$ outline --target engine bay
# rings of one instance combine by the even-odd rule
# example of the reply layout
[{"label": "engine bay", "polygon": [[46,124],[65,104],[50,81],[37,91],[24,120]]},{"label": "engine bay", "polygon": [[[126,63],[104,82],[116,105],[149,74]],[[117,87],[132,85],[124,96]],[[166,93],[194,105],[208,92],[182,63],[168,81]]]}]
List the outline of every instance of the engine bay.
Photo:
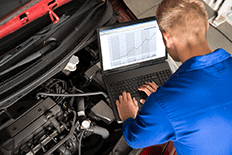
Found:
[{"label": "engine bay", "polygon": [[[77,64],[76,72],[71,72],[67,75],[67,71],[62,72],[47,81],[17,102],[6,110],[1,112],[1,137],[0,139],[1,145],[0,149],[3,154],[15,154],[20,155],[24,154],[28,155],[35,154],[72,154],[78,151],[82,151],[82,154],[99,154],[109,153],[109,152],[115,144],[122,134],[121,129],[121,125],[115,122],[113,113],[108,103],[108,98],[101,80],[101,73],[96,63],[99,60],[89,51],[98,51],[93,49],[94,45],[91,44],[76,55],[79,59],[79,64]],[[94,75],[88,75],[89,71]]]},{"label": "engine bay", "polygon": [[[34,37],[22,38],[20,43],[17,39],[13,44],[11,38],[7,40],[2,39],[1,52],[0,88],[1,92],[0,103],[0,154],[7,155],[46,155],[50,154],[55,155],[66,155],[77,154],[79,155],[110,154],[118,141],[122,137],[121,124],[116,122],[106,91],[105,86],[102,80],[102,75],[99,63],[100,62],[98,45],[95,32],[97,26],[136,19],[120,1],[114,0],[104,2],[96,0],[91,0],[73,1],[60,9],[60,22],[54,26],[53,23],[35,33]],[[33,44],[33,50],[40,52],[39,56],[32,59],[30,56],[25,59],[25,55],[29,55],[32,51],[31,44]],[[70,6],[73,3],[78,6],[80,2],[88,7]],[[55,32],[62,32],[63,41],[55,37],[61,37]],[[97,19],[97,21],[90,24],[93,19]],[[28,46],[28,51],[23,49]],[[36,51],[33,56],[38,55]],[[72,23],[67,27],[67,23]],[[74,28],[73,33],[70,28]],[[66,31],[65,38],[63,35]],[[14,44],[18,44],[17,48]]]}]

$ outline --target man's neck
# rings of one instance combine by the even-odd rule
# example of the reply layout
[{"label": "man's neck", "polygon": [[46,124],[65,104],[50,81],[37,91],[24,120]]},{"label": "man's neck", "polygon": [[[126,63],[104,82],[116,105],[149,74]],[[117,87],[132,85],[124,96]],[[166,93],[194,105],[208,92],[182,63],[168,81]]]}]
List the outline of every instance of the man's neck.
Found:
[{"label": "man's neck", "polygon": [[186,44],[178,49],[177,48],[180,57],[179,57],[181,62],[183,63],[187,60],[193,57],[198,56],[205,55],[211,53],[212,51],[209,46],[207,42],[208,41],[205,41],[200,44]]}]

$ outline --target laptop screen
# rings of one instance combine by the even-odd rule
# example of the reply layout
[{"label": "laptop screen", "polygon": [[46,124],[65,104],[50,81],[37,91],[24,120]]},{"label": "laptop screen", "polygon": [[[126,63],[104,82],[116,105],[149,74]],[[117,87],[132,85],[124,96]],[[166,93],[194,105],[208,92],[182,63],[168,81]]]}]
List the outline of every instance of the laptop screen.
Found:
[{"label": "laptop screen", "polygon": [[100,28],[98,33],[99,37],[101,52],[102,63],[103,71],[105,71],[122,67],[130,65],[144,62],[157,59],[166,57],[166,52],[161,33],[158,27],[157,21],[154,16],[153,18],[149,18],[132,22],[133,23],[128,23],[124,24],[124,23],[105,28]]}]

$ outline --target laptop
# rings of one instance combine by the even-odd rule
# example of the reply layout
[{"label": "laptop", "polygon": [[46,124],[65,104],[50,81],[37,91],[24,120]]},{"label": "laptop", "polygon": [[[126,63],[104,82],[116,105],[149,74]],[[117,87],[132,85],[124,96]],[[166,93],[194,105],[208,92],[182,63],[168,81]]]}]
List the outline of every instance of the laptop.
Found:
[{"label": "laptop", "polygon": [[167,58],[167,53],[163,42],[162,35],[159,29],[157,24],[156,17],[148,17],[150,18],[141,19],[134,21],[127,22],[98,28],[97,32],[100,51],[101,63],[101,67],[103,74],[103,80],[106,86],[107,91],[109,95],[110,103],[115,115],[117,121],[121,122],[117,109],[116,105],[116,101],[123,90],[131,93],[132,97],[135,97],[139,104],[139,107],[141,110],[142,104],[138,102],[141,98],[145,98],[147,97],[145,93],[138,91],[138,87],[139,87],[145,83],[145,81],[150,82],[154,81],[161,86],[171,75],[171,70],[166,60]]}]

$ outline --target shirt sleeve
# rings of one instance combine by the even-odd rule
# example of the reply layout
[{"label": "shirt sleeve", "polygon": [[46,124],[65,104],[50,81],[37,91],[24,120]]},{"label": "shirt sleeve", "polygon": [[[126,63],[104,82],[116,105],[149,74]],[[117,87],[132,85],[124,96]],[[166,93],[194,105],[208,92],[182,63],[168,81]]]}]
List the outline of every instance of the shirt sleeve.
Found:
[{"label": "shirt sleeve", "polygon": [[165,143],[171,140],[175,140],[175,133],[172,124],[155,98],[154,93],[152,93],[147,99],[143,106],[141,110],[138,114],[135,119],[131,118],[127,119],[123,124],[122,131],[123,129],[123,134],[129,146],[133,148],[142,148],[153,145]]}]

